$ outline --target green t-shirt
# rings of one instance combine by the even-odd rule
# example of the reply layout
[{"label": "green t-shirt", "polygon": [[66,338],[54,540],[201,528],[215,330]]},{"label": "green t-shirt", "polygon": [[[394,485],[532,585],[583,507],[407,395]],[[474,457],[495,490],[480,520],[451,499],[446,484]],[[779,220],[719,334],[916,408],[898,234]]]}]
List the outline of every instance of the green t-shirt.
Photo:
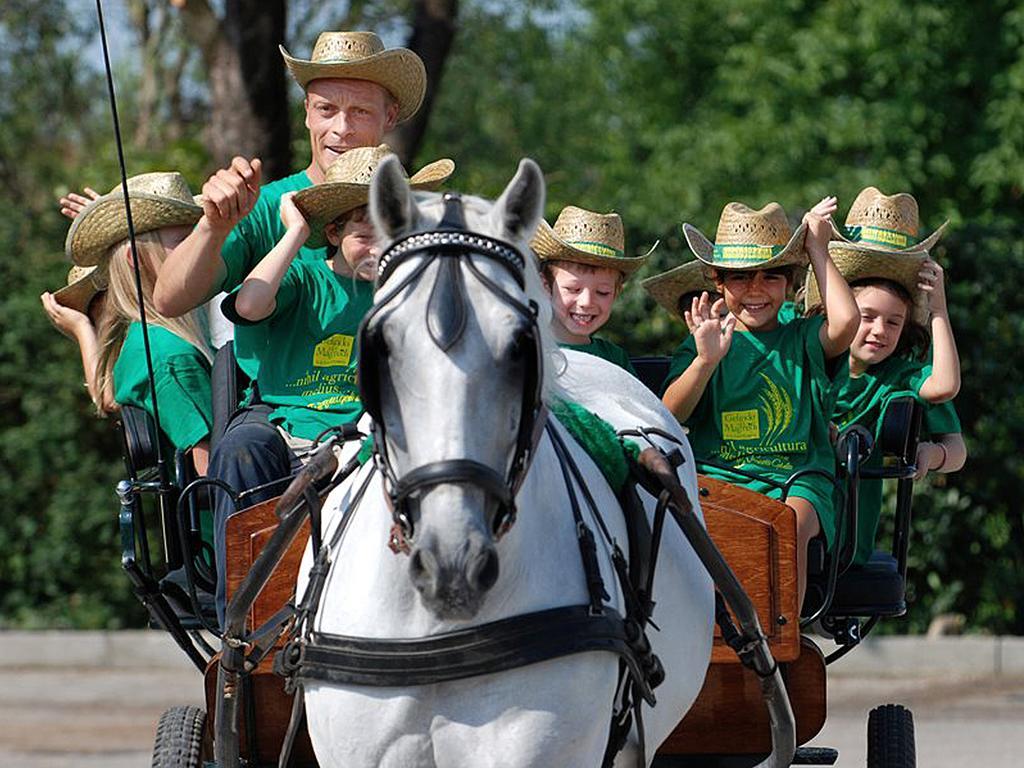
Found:
[{"label": "green t-shirt", "polygon": [[275,312],[263,321],[251,324],[236,314],[234,303],[235,291],[222,304],[226,317],[249,331],[259,363],[258,386],[260,400],[274,407],[269,419],[296,437],[314,439],[325,429],[355,420],[362,411],[356,379],[357,366],[356,339],[360,322],[372,304],[373,284],[337,275],[325,261],[295,261],[285,275],[277,292]]},{"label": "green t-shirt", "polygon": [[[840,431],[853,424],[864,426],[877,438],[885,408],[893,398],[911,396],[920,401],[919,390],[931,372],[931,367],[926,363],[893,356],[869,369],[859,376],[848,378],[840,389],[836,404],[834,420]],[[858,492],[857,546],[853,564],[866,564],[875,548],[875,539],[880,518],[883,499],[883,481],[878,479],[866,479],[859,481]],[[959,433],[961,428],[955,409],[951,402],[933,406],[925,403],[926,408],[920,436],[923,441],[934,435]],[[864,469],[880,469],[883,460],[879,452],[874,452],[865,463]]]},{"label": "green t-shirt", "polygon": [[[829,421],[834,403],[834,394],[819,336],[824,318],[795,318],[768,332],[734,332],[730,349],[716,369],[692,415],[683,423],[690,429],[689,438],[697,461],[710,461],[747,471],[779,484],[796,471],[813,468],[825,473],[805,476],[792,485],[789,495],[804,498],[813,504],[830,547],[834,541],[835,521],[833,493],[834,457],[829,440]],[[726,469],[703,465],[702,472],[777,498],[782,494],[775,486],[731,473]],[[675,350],[663,390],[684,372],[696,357],[696,345],[691,335]]]},{"label": "green t-shirt", "polygon": [[[164,435],[175,449],[187,450],[209,435],[213,420],[209,362],[199,349],[162,326],[148,325],[149,339],[161,426]],[[139,407],[153,415],[152,399],[148,376],[141,322],[132,322],[129,327],[125,340],[113,369],[114,396],[116,403]]]},{"label": "green t-shirt", "polygon": [[[228,236],[220,252],[227,272],[220,289],[229,293],[239,286],[260,260],[262,260],[285,234],[286,229],[280,218],[280,199],[287,192],[300,190],[312,186],[312,182],[304,170],[262,186],[259,196],[251,212],[237,224]],[[234,352],[239,366],[250,379],[256,379],[258,372],[257,347],[261,342],[259,335],[253,336],[250,327],[236,327]],[[295,261],[325,261],[328,257],[327,247],[315,249],[301,247]]]},{"label": "green t-shirt", "polygon": [[559,347],[584,352],[606,360],[618,365],[636,377],[637,373],[631,363],[628,355],[624,349],[613,343],[597,336],[592,336],[589,344],[576,344],[560,343]]}]

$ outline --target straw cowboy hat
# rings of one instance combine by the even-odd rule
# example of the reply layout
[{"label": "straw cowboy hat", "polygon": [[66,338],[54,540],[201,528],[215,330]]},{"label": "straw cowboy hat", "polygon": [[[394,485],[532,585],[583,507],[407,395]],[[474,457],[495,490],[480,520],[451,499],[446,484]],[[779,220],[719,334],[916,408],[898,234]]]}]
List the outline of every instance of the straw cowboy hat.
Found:
[{"label": "straw cowboy hat", "polygon": [[[134,230],[137,235],[170,226],[194,225],[203,215],[203,208],[196,203],[185,179],[178,172],[155,172],[134,176],[127,180]],[[91,266],[99,263],[110,247],[128,237],[128,228],[122,188],[119,184],[107,194],[90,202],[73,221],[66,238],[65,251],[70,261],[80,266]]]},{"label": "straw cowboy hat", "polygon": [[424,64],[417,54],[405,48],[386,49],[378,36],[371,32],[342,32],[321,32],[316,42],[310,60],[292,57],[283,46],[279,47],[285,62],[294,79],[305,89],[310,81],[323,78],[355,79],[374,82],[388,90],[399,104],[398,122],[404,121],[416,113],[422,103],[426,88],[426,74]]},{"label": "straw cowboy hat", "polygon": [[[920,324],[926,325],[929,317],[928,299],[925,293],[918,287],[920,270],[928,255],[925,251],[899,252],[851,249],[840,243],[839,249],[831,246],[839,241],[831,241],[829,250],[832,260],[848,284],[871,278],[884,279],[901,285],[913,299],[911,319]],[[819,287],[813,273],[809,271],[806,283],[805,304],[808,311],[822,304]]]},{"label": "straw cowboy hat", "polygon": [[719,222],[714,243],[710,241],[695,227],[687,223],[682,224],[683,234],[691,250],[701,262],[716,269],[729,270],[760,270],[792,265],[803,266],[808,262],[804,246],[806,225],[802,224],[793,232],[783,209],[777,202],[769,203],[759,210],[754,210],[741,203],[731,202],[724,207]]},{"label": "straw cowboy hat", "polygon": [[657,247],[657,243],[646,253],[640,256],[632,257],[625,255],[624,227],[620,216],[615,213],[601,214],[571,205],[561,211],[553,227],[542,220],[530,246],[542,262],[560,260],[614,269],[628,276],[642,265]]},{"label": "straw cowboy hat", "polygon": [[874,187],[867,187],[859,193],[853,203],[842,228],[833,225],[835,240],[829,243],[830,249],[849,250],[876,253],[904,253],[929,251],[940,239],[948,223],[943,223],[936,231],[924,238],[919,238],[919,214],[917,201],[909,193],[898,193],[889,197]]},{"label": "straw cowboy hat", "polygon": [[686,294],[693,292],[706,291],[710,294],[717,292],[716,284],[705,274],[706,266],[700,260],[693,260],[658,275],[645,279],[641,284],[650,296],[673,316],[686,322],[678,305],[679,299]]},{"label": "straw cowboy hat", "polygon": [[[912,319],[921,324],[927,324],[929,313],[927,297],[918,287],[920,269],[930,250],[940,239],[948,222],[943,223],[937,230],[925,238],[919,239],[919,217],[918,204],[912,195],[905,193],[886,195],[874,187],[867,187],[858,194],[847,216],[844,228],[833,227],[835,238],[828,243],[830,257],[849,284],[872,277],[889,280],[902,286],[914,300]],[[821,304],[819,287],[813,275],[808,274],[806,288],[806,305],[809,310]]]},{"label": "straw cowboy hat", "polygon": [[54,292],[53,296],[57,303],[65,307],[85,313],[96,294],[106,290],[108,283],[107,263],[104,261],[101,265],[85,267],[73,266],[68,273],[66,286]]},{"label": "straw cowboy hat", "polygon": [[[324,227],[343,214],[368,203],[369,187],[372,176],[383,160],[394,153],[385,143],[374,147],[362,147],[350,149],[340,156],[327,170],[324,182],[299,191],[294,195],[294,202],[309,222],[311,235],[308,243],[309,247],[320,247],[324,245]],[[454,173],[455,165],[451,159],[443,158],[426,165],[409,178],[409,184],[412,190],[435,190]]]}]

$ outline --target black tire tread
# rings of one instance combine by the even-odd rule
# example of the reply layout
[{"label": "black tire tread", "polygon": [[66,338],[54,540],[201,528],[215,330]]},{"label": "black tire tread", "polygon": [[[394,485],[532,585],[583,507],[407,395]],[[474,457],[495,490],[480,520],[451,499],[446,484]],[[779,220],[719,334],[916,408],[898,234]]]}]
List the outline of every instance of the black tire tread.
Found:
[{"label": "black tire tread", "polygon": [[157,727],[153,755],[152,768],[202,768],[202,756],[206,714],[204,710],[195,706],[176,706],[167,710],[161,715]]},{"label": "black tire tread", "polygon": [[893,704],[886,704],[875,708],[868,715],[868,745],[867,768],[916,768],[916,754],[913,716],[911,711],[901,705]]}]

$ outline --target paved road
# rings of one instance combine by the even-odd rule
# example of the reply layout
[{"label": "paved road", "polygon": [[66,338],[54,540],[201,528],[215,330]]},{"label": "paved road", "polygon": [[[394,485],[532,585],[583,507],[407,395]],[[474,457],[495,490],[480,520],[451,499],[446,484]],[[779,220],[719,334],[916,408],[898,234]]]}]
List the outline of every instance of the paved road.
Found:
[{"label": "paved road", "polygon": [[[156,720],[165,708],[178,704],[202,704],[198,673],[168,669],[146,672],[135,669],[74,668],[50,669],[6,669],[0,691],[0,766],[24,768],[142,768],[149,765]],[[824,731],[813,743],[840,748],[840,766],[865,766],[865,739],[867,711],[881,702],[904,703],[914,711],[917,728],[918,765],[924,768],[961,768],[968,765],[1017,766],[1024,751],[1024,678],[1000,681],[922,680],[835,678],[830,683],[830,716]]]}]

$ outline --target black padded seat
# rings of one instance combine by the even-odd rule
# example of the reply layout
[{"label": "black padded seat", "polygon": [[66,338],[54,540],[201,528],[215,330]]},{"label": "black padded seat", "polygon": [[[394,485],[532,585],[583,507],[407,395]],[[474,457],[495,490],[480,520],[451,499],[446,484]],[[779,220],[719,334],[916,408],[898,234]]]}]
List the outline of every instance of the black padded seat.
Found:
[{"label": "black padded seat", "polygon": [[641,382],[645,384],[651,391],[660,397],[662,385],[668,373],[671,361],[671,357],[663,356],[643,356],[631,358],[631,362]]},{"label": "black padded seat", "polygon": [[150,467],[155,467],[157,463],[156,452],[156,436],[155,423],[147,411],[134,406],[125,405],[120,408],[120,420],[124,442],[124,455],[129,475],[133,478],[137,477],[139,472]]},{"label": "black padded seat", "polygon": [[834,598],[828,612],[832,616],[871,616],[878,615],[888,617],[903,615],[906,611],[904,578],[899,573],[897,561],[891,554],[883,551],[875,551],[868,562],[861,566],[851,566],[838,581]]}]

